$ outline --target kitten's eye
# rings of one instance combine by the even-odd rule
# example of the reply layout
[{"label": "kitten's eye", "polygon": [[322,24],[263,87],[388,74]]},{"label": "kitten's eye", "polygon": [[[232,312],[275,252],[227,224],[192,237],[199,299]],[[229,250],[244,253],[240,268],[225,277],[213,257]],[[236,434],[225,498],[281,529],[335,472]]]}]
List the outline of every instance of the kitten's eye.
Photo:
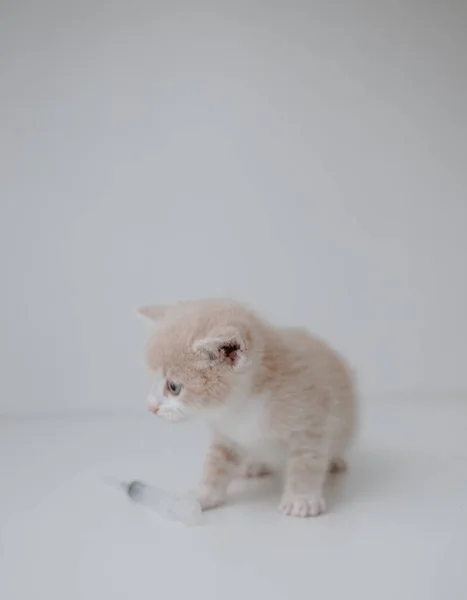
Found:
[{"label": "kitten's eye", "polygon": [[171,394],[175,396],[179,395],[182,389],[182,385],[180,384],[178,384],[172,381],[168,381],[167,385],[169,390]]}]

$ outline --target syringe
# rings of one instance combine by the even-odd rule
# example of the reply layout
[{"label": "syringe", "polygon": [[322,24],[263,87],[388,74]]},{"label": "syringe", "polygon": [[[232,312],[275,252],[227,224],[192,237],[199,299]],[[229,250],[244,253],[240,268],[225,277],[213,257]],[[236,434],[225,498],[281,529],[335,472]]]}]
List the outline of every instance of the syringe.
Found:
[{"label": "syringe", "polygon": [[147,484],[137,480],[129,482],[116,482],[107,478],[107,483],[124,491],[132,501],[157,512],[162,517],[189,525],[195,525],[200,522],[201,514],[201,507],[194,494],[188,493],[177,495]]}]

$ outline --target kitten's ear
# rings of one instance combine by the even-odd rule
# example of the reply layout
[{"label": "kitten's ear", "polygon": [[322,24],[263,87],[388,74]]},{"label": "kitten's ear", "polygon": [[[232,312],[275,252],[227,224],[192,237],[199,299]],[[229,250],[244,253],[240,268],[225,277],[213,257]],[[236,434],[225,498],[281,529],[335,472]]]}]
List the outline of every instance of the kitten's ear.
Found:
[{"label": "kitten's ear", "polygon": [[149,305],[138,308],[137,313],[139,315],[154,322],[156,322],[163,318],[169,307],[165,305]]},{"label": "kitten's ear", "polygon": [[201,368],[211,366],[219,363],[223,363],[238,371],[247,364],[248,360],[246,345],[244,338],[236,328],[229,327],[210,336],[197,341],[194,345],[194,351],[199,357],[198,364]]}]

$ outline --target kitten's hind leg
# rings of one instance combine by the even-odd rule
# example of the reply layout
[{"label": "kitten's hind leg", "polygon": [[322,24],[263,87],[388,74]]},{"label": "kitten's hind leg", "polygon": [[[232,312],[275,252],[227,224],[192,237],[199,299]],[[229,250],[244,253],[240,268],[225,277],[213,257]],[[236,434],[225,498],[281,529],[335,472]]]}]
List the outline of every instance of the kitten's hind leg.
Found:
[{"label": "kitten's hind leg", "polygon": [[252,478],[265,477],[273,474],[273,472],[266,464],[257,462],[249,463],[243,468],[241,475],[246,478]]}]

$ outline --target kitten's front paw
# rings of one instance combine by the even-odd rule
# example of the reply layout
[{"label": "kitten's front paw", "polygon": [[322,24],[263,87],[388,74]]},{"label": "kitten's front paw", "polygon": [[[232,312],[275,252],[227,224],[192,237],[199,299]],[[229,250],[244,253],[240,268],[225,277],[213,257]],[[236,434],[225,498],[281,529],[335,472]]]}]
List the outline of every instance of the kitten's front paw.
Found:
[{"label": "kitten's front paw", "polygon": [[213,487],[203,485],[198,488],[196,496],[202,510],[205,510],[216,507],[224,503],[225,499],[225,493],[220,491]]},{"label": "kitten's front paw", "polygon": [[325,511],[326,507],[324,499],[318,495],[294,495],[286,494],[282,499],[279,509],[282,513],[288,516],[301,517],[313,517],[318,515]]}]

